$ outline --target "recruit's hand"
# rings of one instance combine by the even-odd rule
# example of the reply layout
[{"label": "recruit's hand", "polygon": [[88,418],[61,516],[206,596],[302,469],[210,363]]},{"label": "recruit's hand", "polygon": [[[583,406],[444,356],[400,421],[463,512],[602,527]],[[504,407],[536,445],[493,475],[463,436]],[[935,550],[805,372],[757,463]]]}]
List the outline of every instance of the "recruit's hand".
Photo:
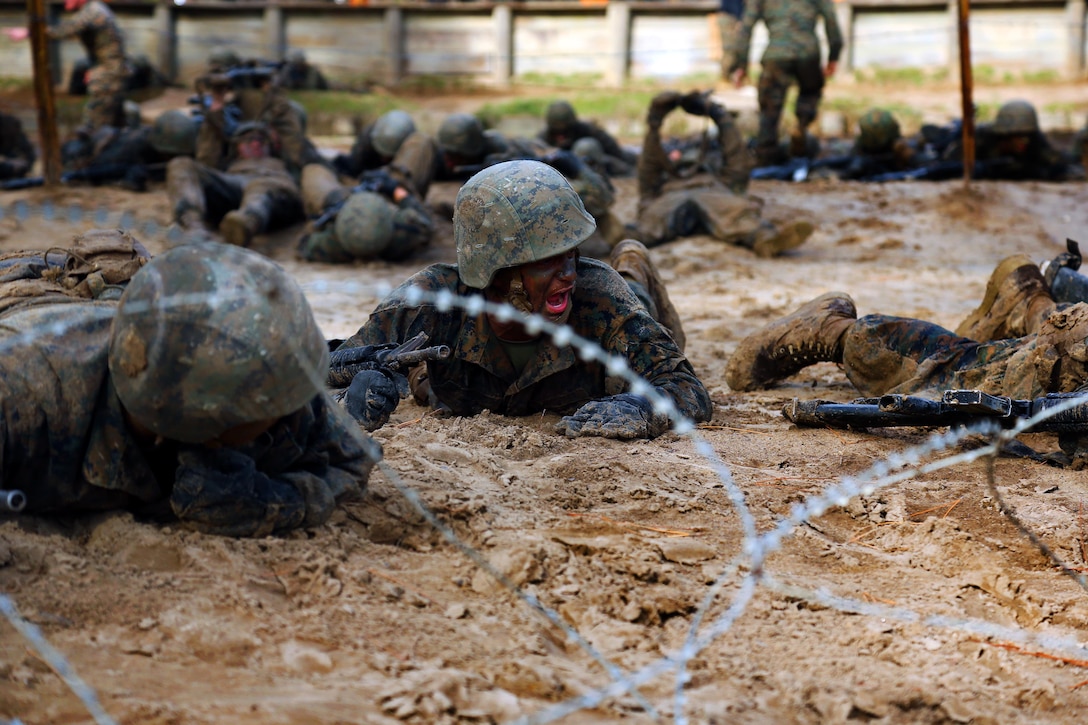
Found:
[{"label": "recruit's hand", "polygon": [[747,79],[747,73],[745,69],[739,68],[733,72],[732,77],[735,88],[742,88]]},{"label": "recruit's hand", "polygon": [[404,375],[386,370],[364,370],[356,374],[346,392],[344,397],[345,409],[368,431],[374,431],[385,424],[403,396],[408,392],[408,382]]},{"label": "recruit's hand", "polygon": [[831,61],[826,64],[824,71],[824,78],[831,78],[835,73],[837,69],[837,61]]},{"label": "recruit's hand", "polygon": [[11,41],[21,41],[26,40],[29,36],[29,28],[23,27],[13,27],[4,29],[4,32]]},{"label": "recruit's hand", "polygon": [[620,439],[655,438],[667,430],[669,425],[667,416],[654,413],[651,403],[642,396],[626,393],[586,403],[573,414],[565,417],[556,425],[557,431],[564,432],[569,438],[588,435]]}]

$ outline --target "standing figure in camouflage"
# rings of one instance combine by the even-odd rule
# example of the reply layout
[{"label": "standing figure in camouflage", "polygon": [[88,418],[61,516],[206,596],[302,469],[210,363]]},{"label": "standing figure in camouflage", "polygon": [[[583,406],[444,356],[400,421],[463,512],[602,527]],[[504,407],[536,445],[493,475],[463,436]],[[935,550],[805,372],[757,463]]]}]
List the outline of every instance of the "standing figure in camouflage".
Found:
[{"label": "standing figure in camouflage", "polygon": [[[83,45],[91,65],[86,77],[88,100],[84,107],[82,128],[88,133],[101,126],[123,126],[123,111],[124,93],[130,72],[125,59],[123,36],[114,14],[102,0],[65,0],[64,9],[75,15],[48,29],[48,38],[55,39],[78,37]],[[28,37],[28,28],[11,28],[6,32],[14,40],[22,40]]]},{"label": "standing figure in camouflage", "polygon": [[[633,371],[674,403],[681,414],[697,422],[708,420],[712,411],[709,395],[681,351],[674,336],[652,316],[650,309],[679,332],[679,322],[643,245],[633,241],[620,244],[613,253],[614,267],[580,257],[577,248],[596,226],[569,183],[553,167],[528,159],[494,164],[468,180],[457,196],[454,220],[458,265],[435,264],[417,273],[381,302],[363,327],[342,346],[356,348],[406,341],[424,330],[430,345],[447,345],[452,352],[447,359],[429,362],[409,375],[414,397],[457,415],[474,415],[484,410],[509,416],[546,412],[569,413],[557,425],[567,436],[592,435],[616,438],[653,438],[669,428],[669,419],[619,379],[610,377],[603,361],[585,359],[526,324],[522,315],[533,313],[601,345],[608,353],[624,358]],[[382,370],[368,370],[355,376],[345,396],[346,407],[369,430],[384,424],[397,406],[404,381]],[[442,293],[508,303],[518,312],[511,318],[437,303],[433,295]],[[421,292],[429,296],[421,301],[411,301]]]},{"label": "standing figure in camouflage", "polygon": [[736,40],[744,13],[745,5],[745,0],[720,0],[717,16],[717,23],[719,31],[721,52],[721,78],[728,81],[734,59]]},{"label": "standing figure in camouflage", "polygon": [[[728,112],[721,104],[709,100],[706,94],[693,92],[683,95],[673,91],[659,93],[652,101],[647,116],[647,130],[639,163],[639,200],[637,225],[629,231],[650,247],[678,238],[705,232],[722,241],[751,249],[760,257],[776,256],[803,243],[814,229],[809,222],[796,222],[782,229],[761,218],[760,204],[744,196],[753,163]],[[685,150],[677,148],[667,152],[662,140],[660,129],[665,117],[678,107],[692,115],[708,117],[717,127],[717,140],[712,145],[707,137]]]},{"label": "standing figure in camouflage", "polygon": [[1088,303],[1057,305],[1038,267],[1022,254],[1001,261],[990,278],[983,302],[954,332],[922,320],[881,315],[858,317],[852,299],[842,292],[829,292],[807,303],[792,314],[743,339],[726,366],[726,382],[737,391],[765,388],[815,363],[825,361],[841,364],[848,378],[865,397],[891,393],[939,395],[945,389],[978,389],[991,394],[1029,400],[1053,392],[1074,392],[1088,383]]},{"label": "standing figure in camouflage", "polygon": [[35,148],[26,135],[21,122],[16,116],[0,112],[0,180],[20,178],[26,176],[35,163],[37,156]]},{"label": "standing figure in camouflage", "polygon": [[545,116],[546,127],[537,135],[540,140],[552,147],[573,152],[575,143],[583,139],[594,139],[598,143],[605,158],[603,162],[611,176],[629,176],[633,174],[637,163],[637,154],[622,147],[611,134],[596,124],[579,119],[572,105],[564,100],[557,100],[548,105]]},{"label": "standing figure in camouflage", "polygon": [[[747,77],[752,32],[757,22],[762,20],[768,29],[769,41],[761,60],[762,69],[758,84],[760,121],[755,150],[759,166],[775,165],[785,161],[778,143],[779,125],[788,90],[795,83],[799,89],[795,109],[797,127],[791,135],[790,154],[798,157],[810,155],[810,146],[806,131],[816,117],[825,80],[834,74],[843,46],[843,39],[831,0],[748,0],[737,36],[729,74],[739,88]],[[817,21],[822,17],[829,47],[826,66],[822,63],[820,45],[815,29]]]},{"label": "standing figure in camouflage", "polygon": [[[69,254],[53,250],[27,259],[20,287],[0,291],[21,295],[2,312],[4,345],[0,392],[3,401],[2,480],[6,488],[22,490],[28,515],[126,508],[157,519],[176,520],[199,531],[230,536],[264,536],[327,521],[338,502],[360,496],[380,450],[323,390],[328,366],[327,346],[298,285],[279,267],[256,253],[215,243],[176,248],[150,261],[141,245],[119,231],[88,233]],[[46,285],[32,297],[26,297],[28,284]],[[119,300],[112,292],[127,284]]]}]

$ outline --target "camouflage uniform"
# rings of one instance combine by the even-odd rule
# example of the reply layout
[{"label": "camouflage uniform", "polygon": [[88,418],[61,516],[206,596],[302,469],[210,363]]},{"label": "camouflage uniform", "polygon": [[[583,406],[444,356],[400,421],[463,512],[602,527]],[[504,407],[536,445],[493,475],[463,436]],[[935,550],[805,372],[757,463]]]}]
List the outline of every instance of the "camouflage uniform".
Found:
[{"label": "camouflage uniform", "polygon": [[284,94],[276,88],[265,91],[253,91],[248,109],[243,109],[242,119],[256,118],[270,135],[272,156],[260,159],[236,159],[231,139],[234,124],[224,109],[206,112],[200,128],[195,159],[180,157],[169,162],[167,169],[167,185],[176,220],[184,226],[191,226],[199,220],[218,226],[235,209],[245,214],[245,231],[230,235],[232,243],[247,244],[253,236],[267,230],[286,227],[303,219],[299,180],[303,166],[310,163],[327,163],[302,131],[301,119]]},{"label": "camouflage uniform", "polygon": [[[992,124],[981,124],[976,128],[975,157],[979,167],[974,177],[987,179],[1056,181],[1084,179],[1083,170],[1074,165],[1073,160],[1052,146],[1044,134],[1039,131],[1029,134],[1026,148],[1022,152],[1014,154],[1001,150],[1003,135],[994,131]],[[948,159],[962,160],[962,141],[954,141],[945,154]]]},{"label": "camouflage uniform", "polygon": [[745,0],[720,0],[719,10],[717,14],[717,22],[720,36],[721,54],[721,71],[723,79],[728,79],[733,64],[736,40],[737,35],[744,12]]},{"label": "camouflage uniform", "polygon": [[[557,348],[550,339],[539,340],[520,375],[515,369],[502,342],[492,333],[485,315],[469,315],[460,307],[441,312],[430,300],[414,307],[405,301],[411,288],[433,293],[446,290],[460,297],[480,293],[460,281],[456,265],[435,264],[417,273],[382,302],[359,331],[344,343],[344,348],[406,340],[421,331],[427,331],[429,345],[447,344],[453,350],[448,360],[426,363],[431,389],[438,401],[458,415],[473,415],[485,410],[508,415],[526,415],[546,410],[561,413],[574,410],[586,402],[622,392],[624,381],[609,377],[603,363],[581,361],[571,347]],[[625,358],[635,372],[673,399],[682,414],[696,421],[708,421],[712,411],[709,395],[667,332],[649,316],[626,282],[607,265],[584,257],[577,264],[577,282],[568,323],[574,333],[598,342],[607,352]]]},{"label": "camouflage uniform", "polygon": [[309,63],[303,53],[298,50],[289,54],[279,76],[279,85],[284,88],[294,90],[328,90],[329,85],[325,77],[317,67]]},{"label": "camouflage uniform", "polygon": [[[364,436],[321,389],[299,408],[279,417],[269,430],[246,445],[216,448],[155,435],[153,423],[132,424],[133,411],[123,407],[119,372],[113,368],[118,342],[111,339],[120,318],[118,302],[53,298],[38,304],[12,307],[2,313],[5,354],[0,362],[0,396],[3,400],[2,478],[5,487],[23,489],[27,499],[27,514],[126,508],[153,515],[172,515],[202,531],[228,535],[264,535],[325,522],[339,500],[361,494],[373,462],[366,453]],[[240,388],[234,392],[242,408],[252,396]],[[153,272],[154,261],[134,276],[134,281]],[[182,405],[167,405],[170,417],[178,418]],[[217,251],[193,250],[199,257],[212,257]],[[184,375],[181,362],[167,376]],[[172,271],[158,267],[158,273],[168,277]],[[254,378],[252,385],[257,389],[265,381]],[[176,268],[177,258],[163,261]]]},{"label": "camouflage uniform", "polygon": [[[304,260],[331,263],[341,263],[373,257],[394,261],[406,259],[430,243],[434,230],[434,224],[418,195],[411,191],[398,203],[382,192],[352,190],[340,184],[334,172],[321,165],[313,164],[303,168],[302,191],[306,215],[312,218],[320,216],[331,206],[342,204],[340,211],[320,230],[309,231],[300,241],[297,254]],[[381,201],[372,198],[370,203],[354,203],[351,198],[355,194],[365,194],[370,198],[380,195]]]},{"label": "camouflage uniform", "polygon": [[902,137],[898,123],[890,113],[881,109],[872,109],[864,114],[859,120],[859,133],[851,153],[852,158],[848,166],[837,174],[842,179],[860,179],[881,174],[899,172],[919,167],[923,162],[923,156],[919,153],[914,144]]},{"label": "camouflage uniform", "polygon": [[34,165],[37,155],[34,147],[26,135],[19,119],[9,114],[0,113],[0,180],[24,177]]},{"label": "camouflage uniform", "polygon": [[868,315],[857,320],[844,336],[843,365],[848,378],[864,395],[938,393],[947,389],[980,389],[988,393],[1022,399],[1038,397],[1051,392],[1074,392],[1088,383],[1088,358],[1084,343],[1088,336],[1088,303],[1078,303],[1052,313],[1037,332],[1022,338],[976,342],[929,322],[883,315]]},{"label": "camouflage uniform", "polygon": [[54,40],[78,36],[85,49],[92,66],[88,74],[87,92],[89,97],[84,109],[83,125],[89,130],[105,125],[122,126],[122,107],[126,85],[130,72],[125,60],[123,37],[114,15],[102,0],[89,0],[71,17],[48,29],[48,36]]},{"label": "camouflage uniform", "polygon": [[545,128],[537,137],[546,144],[552,147],[570,151],[578,140],[585,138],[592,138],[597,140],[605,157],[604,162],[612,176],[629,176],[633,174],[637,163],[637,154],[625,149],[606,131],[595,124],[575,118],[572,109],[569,114],[560,120],[551,118]]},{"label": "camouflage uniform", "polygon": [[801,132],[805,130],[816,117],[824,83],[824,76],[819,43],[815,30],[817,20],[822,16],[829,46],[827,62],[837,62],[843,47],[843,40],[831,0],[749,0],[737,35],[730,73],[748,68],[751,36],[756,22],[762,19],[768,29],[769,43],[761,59],[762,69],[758,84],[758,97],[760,109],[760,124],[756,144],[761,165],[779,162],[778,129],[788,90],[795,83],[800,87],[795,107],[795,113]]},{"label": "camouflage uniform", "polygon": [[[166,177],[166,168],[169,161],[177,156],[191,156],[195,151],[196,122],[189,120],[191,126],[182,138],[164,138],[158,125],[149,125],[134,129],[101,128],[89,137],[77,136],[62,145],[61,156],[65,172],[73,181],[85,181],[96,184],[117,183],[120,187],[134,191],[146,191],[148,180],[163,181]],[[179,114],[184,112],[174,111],[166,113]]]},{"label": "camouflage uniform", "polygon": [[664,117],[682,102],[679,94],[666,92],[657,96],[651,106],[639,166],[638,230],[641,241],[650,246],[704,231],[725,242],[750,246],[755,234],[763,227],[760,205],[744,196],[752,166],[752,160],[729,113],[717,103],[703,101],[703,108],[691,107],[710,117],[718,128],[717,147],[704,149],[713,153],[702,153],[705,140],[699,140],[694,159],[681,158],[679,163],[670,160],[661,138],[660,127]]}]

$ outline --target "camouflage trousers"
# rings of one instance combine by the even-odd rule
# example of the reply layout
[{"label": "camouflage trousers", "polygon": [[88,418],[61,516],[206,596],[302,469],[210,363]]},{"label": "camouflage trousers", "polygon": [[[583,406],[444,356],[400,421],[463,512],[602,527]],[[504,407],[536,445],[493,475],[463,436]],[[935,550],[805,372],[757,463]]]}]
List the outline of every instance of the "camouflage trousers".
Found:
[{"label": "camouflage trousers", "polygon": [[190,210],[199,212],[207,224],[217,226],[228,212],[238,209],[256,218],[259,222],[259,233],[288,226],[303,219],[301,198],[298,187],[287,173],[253,174],[222,172],[198,162],[190,157],[178,157],[171,160],[167,167],[167,191],[173,206],[175,217],[180,221],[183,214]]},{"label": "camouflage trousers", "polygon": [[1053,313],[1044,321],[1038,333],[1021,338],[980,343],[958,335],[935,324],[919,320],[872,314],[861,318],[847,332],[844,339],[843,365],[848,378],[865,397],[892,393],[936,395],[947,389],[979,389],[988,393],[1022,399],[1035,398],[1051,392],[1074,392],[1088,382],[1088,303],[1078,303]]},{"label": "camouflage trousers", "polygon": [[764,60],[758,84],[758,101],[760,109],[760,121],[756,145],[758,154],[777,147],[779,125],[789,88],[795,83],[800,87],[794,111],[800,130],[806,129],[816,117],[824,83],[823,70],[819,56],[805,59],[779,60]]},{"label": "camouflage trousers", "polygon": [[723,79],[728,81],[729,75],[729,70],[732,66],[736,54],[733,49],[736,39],[737,32],[740,26],[740,19],[730,13],[720,12],[716,13],[721,45],[721,75]]},{"label": "camouflage trousers", "polygon": [[755,236],[763,225],[760,205],[750,199],[735,194],[713,176],[700,174],[686,179],[674,179],[667,182],[660,196],[640,202],[638,214],[638,227],[643,236],[643,243],[651,247],[677,238],[706,233],[724,242],[750,247],[754,244]]},{"label": "camouflage trousers", "polygon": [[87,72],[87,87],[88,99],[84,107],[82,122],[84,127],[89,131],[105,126],[124,127],[124,112],[125,88],[130,73],[123,62],[119,65],[111,63],[94,66]]}]

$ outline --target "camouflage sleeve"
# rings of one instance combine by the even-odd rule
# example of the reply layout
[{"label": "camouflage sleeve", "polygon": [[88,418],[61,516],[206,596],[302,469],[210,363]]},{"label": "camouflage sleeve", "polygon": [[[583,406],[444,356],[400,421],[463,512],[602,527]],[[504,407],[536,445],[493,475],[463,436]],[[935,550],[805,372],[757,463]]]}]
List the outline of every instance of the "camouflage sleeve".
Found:
[{"label": "camouflage sleeve", "polygon": [[734,193],[742,194],[746,192],[755,160],[744,142],[731,114],[722,107],[720,111],[711,111],[718,129],[722,163],[718,176]]},{"label": "camouflage sleeve", "polygon": [[221,169],[226,159],[225,149],[228,140],[224,110],[206,111],[198,132],[196,144],[196,160],[200,163],[212,168]]},{"label": "camouflage sleeve", "polygon": [[642,151],[639,157],[637,169],[639,196],[640,203],[645,200],[656,198],[660,193],[669,172],[671,165],[662,144],[659,125],[649,124],[643,142]]},{"label": "camouflage sleeve", "polygon": [[416,195],[410,194],[399,203],[393,220],[394,232],[393,241],[382,256],[387,260],[398,261],[408,258],[430,243],[434,230],[434,224],[425,207]]},{"label": "camouflage sleeve", "polygon": [[750,46],[752,33],[756,22],[762,18],[763,12],[763,0],[748,0],[740,25],[737,30],[733,48],[733,61],[728,71],[730,75],[737,70],[746,70],[749,64]]},{"label": "camouflage sleeve", "polygon": [[825,29],[829,47],[828,54],[828,62],[836,62],[839,60],[844,44],[843,36],[837,18],[833,4],[830,0],[819,0],[819,11],[824,19]]},{"label": "camouflage sleeve", "polygon": [[279,144],[279,155],[288,165],[293,174],[297,174],[305,163],[318,160],[308,158],[306,139],[302,130],[301,120],[296,111],[290,104],[286,96],[281,91],[273,91],[261,117],[275,133]]},{"label": "camouflage sleeve", "polygon": [[[277,427],[272,444],[262,451],[257,443],[241,449],[188,446],[179,453],[175,483],[170,498],[171,507],[178,518],[203,532],[228,536],[264,536],[304,526],[317,526],[328,520],[339,501],[360,496],[373,465],[380,456],[380,446],[362,433],[327,394],[321,394],[308,406]],[[266,460],[290,459],[290,463],[277,470],[265,470],[261,463]]]},{"label": "camouflage sleeve", "polygon": [[622,159],[629,162],[634,160],[634,154],[625,150],[613,136],[603,129],[595,125],[591,125],[591,134],[600,144],[603,151],[606,155]]},{"label": "camouflage sleeve", "polygon": [[88,2],[81,7],[75,14],[53,26],[47,28],[47,36],[52,39],[61,39],[73,37],[85,30],[95,26],[98,16],[92,4]]}]

